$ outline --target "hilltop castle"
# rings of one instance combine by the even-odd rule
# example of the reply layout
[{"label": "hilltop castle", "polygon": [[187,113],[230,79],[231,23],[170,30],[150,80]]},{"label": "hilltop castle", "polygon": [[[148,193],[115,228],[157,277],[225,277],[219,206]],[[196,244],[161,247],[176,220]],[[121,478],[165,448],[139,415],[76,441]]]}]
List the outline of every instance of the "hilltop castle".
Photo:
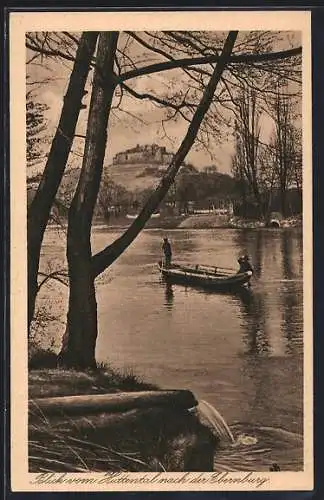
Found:
[{"label": "hilltop castle", "polygon": [[139,144],[135,147],[119,153],[114,156],[113,161],[113,165],[137,164],[138,163],[152,165],[168,165],[171,161],[173,157],[172,153],[167,152],[165,147],[158,146],[157,144],[147,145],[139,145]]}]

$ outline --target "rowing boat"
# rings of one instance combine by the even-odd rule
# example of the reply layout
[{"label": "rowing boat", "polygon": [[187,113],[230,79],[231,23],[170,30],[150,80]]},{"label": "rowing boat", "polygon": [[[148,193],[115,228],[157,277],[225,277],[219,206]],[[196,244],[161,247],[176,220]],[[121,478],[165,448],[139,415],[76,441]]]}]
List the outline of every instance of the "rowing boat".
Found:
[{"label": "rowing boat", "polygon": [[197,286],[215,290],[235,290],[248,285],[253,273],[249,271],[241,273],[237,272],[233,269],[224,268],[212,266],[199,265],[193,266],[175,263],[167,267],[161,262],[159,262],[159,269],[164,279],[172,283],[177,283],[192,286]]}]

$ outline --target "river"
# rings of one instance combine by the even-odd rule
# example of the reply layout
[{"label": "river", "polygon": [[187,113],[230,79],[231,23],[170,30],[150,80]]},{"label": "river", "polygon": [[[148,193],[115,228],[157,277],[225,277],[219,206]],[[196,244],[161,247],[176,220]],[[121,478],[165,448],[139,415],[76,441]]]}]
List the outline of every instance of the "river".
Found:
[{"label": "river", "polygon": [[[250,292],[243,295],[210,293],[181,286],[166,286],[160,278],[157,263],[161,256],[161,241],[166,232],[158,230],[144,230],[126,252],[98,279],[97,292],[99,327],[96,356],[98,361],[109,362],[113,367],[133,371],[148,382],[152,382],[164,388],[180,388],[192,390],[198,399],[203,399],[217,408],[236,435],[243,436],[241,442],[252,446],[248,456],[245,450],[235,451],[232,460],[225,456],[222,470],[227,470],[228,459],[234,466],[244,458],[247,470],[257,462],[259,470],[266,469],[273,462],[278,462],[282,470],[302,470],[303,398],[303,276],[302,234],[300,229],[275,229],[243,230],[215,229],[211,230],[169,230],[168,236],[171,241],[174,260],[236,268],[238,255],[249,253],[255,271]],[[60,239],[54,230],[49,230],[45,238],[42,257],[42,266],[45,270],[64,260],[64,239]],[[64,322],[66,296],[60,285],[54,285],[45,294],[45,300],[51,299],[53,317],[59,313]],[[117,237],[117,233],[97,228],[93,234],[93,252],[98,251]],[[53,335],[57,340],[57,321],[52,321]],[[259,451],[263,458],[257,459]]]}]

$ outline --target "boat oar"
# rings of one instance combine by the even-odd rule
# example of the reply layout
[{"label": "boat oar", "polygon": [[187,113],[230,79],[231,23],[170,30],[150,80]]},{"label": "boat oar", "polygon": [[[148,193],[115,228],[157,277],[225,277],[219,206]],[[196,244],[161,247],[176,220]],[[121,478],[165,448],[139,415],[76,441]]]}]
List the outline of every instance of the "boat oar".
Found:
[{"label": "boat oar", "polygon": [[179,262],[178,264],[179,266],[193,269],[193,268],[202,269],[207,269],[216,270],[214,269],[221,270],[235,272],[236,274],[237,270],[238,269],[223,267],[219,266],[215,265],[216,266],[200,264],[195,265],[184,263]]},{"label": "boat oar", "polygon": [[237,271],[237,269],[224,267],[219,266],[215,265],[216,266],[206,265],[200,264],[199,266],[198,264],[198,269],[200,268],[205,269],[203,268],[208,269],[224,271],[228,271],[236,273]]},{"label": "boat oar", "polygon": [[199,267],[214,268],[215,268],[215,267],[219,269],[230,270],[234,270],[234,268],[224,267],[216,265],[215,266],[213,265],[208,265],[200,264]]}]

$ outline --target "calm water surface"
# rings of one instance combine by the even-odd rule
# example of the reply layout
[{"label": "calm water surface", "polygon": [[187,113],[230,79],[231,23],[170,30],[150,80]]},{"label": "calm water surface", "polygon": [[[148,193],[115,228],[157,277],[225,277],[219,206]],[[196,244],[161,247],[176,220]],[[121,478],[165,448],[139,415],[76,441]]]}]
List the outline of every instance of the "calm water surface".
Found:
[{"label": "calm water surface", "polygon": [[[99,334],[96,353],[98,361],[107,361],[117,368],[131,369],[145,380],[166,388],[184,388],[192,390],[198,399],[206,400],[218,409],[234,432],[256,437],[258,445],[252,447],[247,459],[246,450],[235,451],[231,461],[233,466],[245,457],[246,468],[253,467],[257,460],[259,470],[267,468],[272,461],[278,461],[283,469],[302,469],[302,442],[297,438],[303,434],[303,342],[302,235],[300,230],[174,230],[167,233],[173,246],[174,260],[236,268],[237,257],[244,252],[249,254],[255,269],[251,291],[242,295],[208,293],[179,285],[165,286],[156,267],[161,255],[161,241],[165,233],[158,230],[145,230],[116,263],[98,279],[97,292],[99,323]],[[42,262],[45,267],[52,261],[64,259],[64,241],[58,239],[54,231],[49,231],[45,240]],[[116,238],[118,233],[96,229],[93,236],[93,250],[97,251]],[[58,297],[65,302],[61,289],[57,289]],[[295,433],[290,436],[279,429]],[[225,456],[224,463],[231,459]]]}]

